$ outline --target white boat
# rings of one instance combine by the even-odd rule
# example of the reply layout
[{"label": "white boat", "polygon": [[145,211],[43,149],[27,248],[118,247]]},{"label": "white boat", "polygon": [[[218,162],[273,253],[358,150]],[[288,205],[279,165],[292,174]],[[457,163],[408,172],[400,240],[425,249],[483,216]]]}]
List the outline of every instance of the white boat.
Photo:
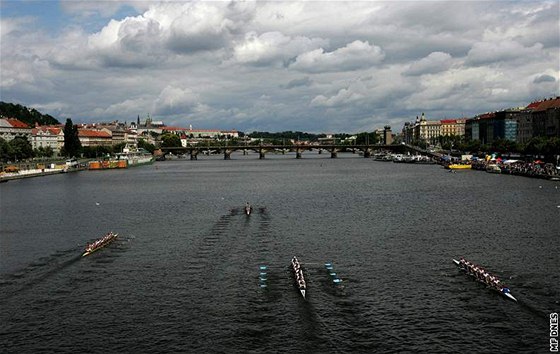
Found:
[{"label": "white boat", "polygon": [[250,215],[253,209],[251,205],[247,202],[244,208],[244,211],[246,215]]},{"label": "white boat", "polygon": [[490,173],[494,173],[499,174],[501,173],[501,169],[498,165],[494,164],[488,164],[486,168],[486,172]]},{"label": "white boat", "polygon": [[148,164],[152,164],[155,160],[153,155],[145,149],[139,149],[133,148],[126,146],[121,153],[116,154],[118,160],[127,160],[127,167],[144,165]]},{"label": "white boat", "polygon": [[306,285],[302,269],[301,268],[300,264],[296,256],[295,255],[292,259],[292,269],[294,273],[295,283],[304,299],[306,298]]},{"label": "white boat", "polygon": [[[497,291],[504,296],[512,300],[517,302],[517,300],[510,292],[509,288],[501,285],[497,285],[489,284],[482,279],[478,276],[476,274],[473,270],[468,267],[465,267],[460,261],[453,259],[453,262],[463,271],[474,278],[477,281],[488,286],[489,287],[494,290]],[[491,276],[496,279],[498,277]],[[490,277],[491,275],[486,272]]]}]

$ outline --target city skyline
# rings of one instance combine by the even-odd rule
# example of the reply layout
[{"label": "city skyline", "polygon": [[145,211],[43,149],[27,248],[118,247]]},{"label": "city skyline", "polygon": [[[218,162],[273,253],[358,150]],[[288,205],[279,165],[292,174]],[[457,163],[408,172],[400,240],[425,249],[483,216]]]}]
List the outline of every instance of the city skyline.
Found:
[{"label": "city skyline", "polygon": [[169,125],[258,131],[359,132],[390,125],[397,130],[423,112],[430,119],[471,117],[480,113],[525,105],[534,100],[559,95],[559,63],[558,1],[529,1],[313,2],[186,2],[108,1],[31,2],[1,1],[1,100],[30,106],[61,120],[69,117],[78,122],[129,121],[148,115]]}]

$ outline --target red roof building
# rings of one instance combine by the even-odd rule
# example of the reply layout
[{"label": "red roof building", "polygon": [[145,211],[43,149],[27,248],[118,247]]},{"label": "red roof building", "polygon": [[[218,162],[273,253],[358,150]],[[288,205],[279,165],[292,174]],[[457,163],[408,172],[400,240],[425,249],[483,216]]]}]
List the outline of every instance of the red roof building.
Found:
[{"label": "red roof building", "polygon": [[17,119],[13,118],[0,118],[0,137],[7,141],[13,140],[16,137],[24,137],[30,140],[31,136],[31,127]]},{"label": "red roof building", "polygon": [[112,146],[112,135],[110,130],[106,129],[97,130],[89,129],[78,129],[78,136],[82,146],[84,147],[101,146]]}]

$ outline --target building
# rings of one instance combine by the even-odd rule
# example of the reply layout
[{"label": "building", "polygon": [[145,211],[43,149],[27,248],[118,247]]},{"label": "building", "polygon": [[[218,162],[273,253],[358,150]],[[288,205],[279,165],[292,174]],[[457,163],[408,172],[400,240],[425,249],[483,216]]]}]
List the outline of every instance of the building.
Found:
[{"label": "building", "polygon": [[318,144],[329,145],[329,144],[334,145],[339,143],[339,139],[337,138],[332,134],[325,134],[325,137],[318,138]]},{"label": "building", "polygon": [[89,129],[78,129],[78,134],[80,142],[83,147],[92,147],[101,146],[112,147],[113,143],[111,132],[109,129],[104,128],[99,130]]},{"label": "building", "polygon": [[414,139],[414,123],[410,122],[405,122],[401,133],[402,137],[404,143],[407,144],[411,145],[413,143]]},{"label": "building", "polygon": [[388,124],[384,127],[383,134],[383,144],[386,145],[391,145],[393,142],[393,138],[391,128]]},{"label": "building", "polygon": [[490,144],[499,139],[504,139],[512,141],[517,141],[518,122],[518,118],[522,111],[521,109],[509,109],[506,110],[481,114],[471,119],[467,120],[465,136],[467,140],[478,140],[483,144]]},{"label": "building", "polygon": [[421,118],[416,120],[414,127],[414,139],[417,141],[423,141],[431,143],[436,143],[437,139],[441,134],[441,121],[428,121],[425,117],[424,113],[422,113]]},{"label": "building", "polygon": [[200,129],[194,129],[190,128],[182,131],[183,134],[192,139],[194,138],[203,139],[216,139],[227,138],[231,139],[240,137],[238,131],[234,130],[222,130]]},{"label": "building", "polygon": [[440,128],[440,132],[441,136],[465,136],[465,127],[466,119],[444,119],[439,122],[441,123]]},{"label": "building", "polygon": [[560,97],[557,97],[542,101],[532,110],[532,122],[533,136],[552,137],[560,137]]},{"label": "building", "polygon": [[32,129],[31,144],[33,149],[37,149],[41,148],[45,149],[49,146],[55,154],[58,155],[64,146],[64,132],[62,128],[58,126],[37,126]]},{"label": "building", "polygon": [[31,143],[32,129],[26,124],[17,119],[13,118],[0,118],[0,137],[7,141],[10,141],[17,137],[21,137],[26,138]]},{"label": "building", "polygon": [[520,112],[517,118],[517,142],[524,144],[528,142],[533,136],[533,128],[532,109],[527,108],[521,111]]}]

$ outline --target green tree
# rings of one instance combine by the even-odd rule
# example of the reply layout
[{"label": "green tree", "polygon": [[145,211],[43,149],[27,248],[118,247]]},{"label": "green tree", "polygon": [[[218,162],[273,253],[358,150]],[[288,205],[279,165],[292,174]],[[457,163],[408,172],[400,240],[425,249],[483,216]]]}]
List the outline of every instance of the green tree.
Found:
[{"label": "green tree", "polygon": [[34,156],[33,150],[30,142],[26,138],[22,137],[17,137],[9,142],[9,144],[12,150],[13,156],[16,159],[26,159]]},{"label": "green tree", "polygon": [[37,122],[41,125],[52,125],[59,124],[58,120],[51,116],[47,114],[42,114],[36,110],[19,104],[8,103],[4,102],[0,102],[0,115],[9,118],[15,118],[33,127]]},{"label": "green tree", "polygon": [[161,146],[164,147],[180,147],[182,146],[180,137],[178,135],[169,133],[170,134],[165,134],[161,136]]},{"label": "green tree", "polygon": [[81,143],[79,139],[77,126],[73,124],[71,119],[69,117],[66,121],[64,129],[64,152],[66,156],[70,157],[74,157],[79,155],[81,148]]},{"label": "green tree", "polygon": [[140,149],[144,149],[148,151],[153,154],[154,150],[155,152],[155,147],[154,145],[147,142],[143,139],[139,139],[138,142],[138,148]]},{"label": "green tree", "polygon": [[126,143],[122,142],[124,143],[120,143],[113,146],[112,149],[113,153],[118,153],[122,152],[125,147],[126,147]]},{"label": "green tree", "polygon": [[356,143],[357,145],[372,144],[376,144],[377,142],[377,135],[373,132],[362,132],[357,134]]},{"label": "green tree", "polygon": [[12,159],[13,154],[13,150],[9,143],[4,139],[0,137],[0,159],[3,161],[7,161]]},{"label": "green tree", "polygon": [[44,148],[43,156],[48,157],[52,157],[54,155],[54,151],[50,146],[46,146],[48,147]]}]

